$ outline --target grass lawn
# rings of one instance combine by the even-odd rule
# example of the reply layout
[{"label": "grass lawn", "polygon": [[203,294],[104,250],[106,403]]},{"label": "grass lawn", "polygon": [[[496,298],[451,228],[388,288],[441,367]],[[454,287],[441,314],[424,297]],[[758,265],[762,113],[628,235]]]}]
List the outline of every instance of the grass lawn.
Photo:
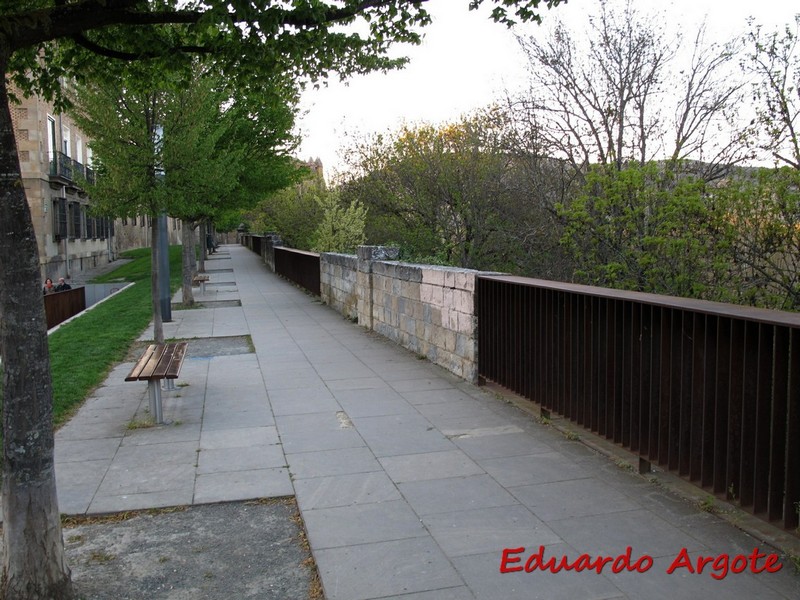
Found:
[{"label": "grass lawn", "polygon": [[[135,281],[135,285],[115,295],[78,318],[64,325],[49,336],[49,342],[54,402],[54,424],[58,426],[66,421],[78,409],[89,393],[103,381],[113,366],[122,361],[130,347],[152,320],[150,273],[150,249],[138,249],[122,255],[126,258],[133,258],[131,262],[97,279],[96,282]],[[170,282],[173,292],[180,283],[181,263],[181,246],[172,246],[170,250]]]}]

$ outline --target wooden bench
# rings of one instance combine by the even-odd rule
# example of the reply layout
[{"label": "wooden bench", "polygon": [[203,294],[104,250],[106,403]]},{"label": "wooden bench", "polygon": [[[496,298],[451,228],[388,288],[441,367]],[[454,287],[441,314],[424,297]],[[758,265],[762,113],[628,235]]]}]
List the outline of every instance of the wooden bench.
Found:
[{"label": "wooden bench", "polygon": [[205,283],[209,281],[210,276],[206,274],[201,274],[199,273],[194,275],[192,282],[192,285],[196,287],[199,285],[201,289],[201,294],[205,295]]},{"label": "wooden bench", "polygon": [[160,380],[172,380],[178,378],[188,345],[187,341],[157,345],[153,344],[148,347],[124,381],[147,381],[150,395],[150,409],[157,424],[163,423],[163,419]]}]

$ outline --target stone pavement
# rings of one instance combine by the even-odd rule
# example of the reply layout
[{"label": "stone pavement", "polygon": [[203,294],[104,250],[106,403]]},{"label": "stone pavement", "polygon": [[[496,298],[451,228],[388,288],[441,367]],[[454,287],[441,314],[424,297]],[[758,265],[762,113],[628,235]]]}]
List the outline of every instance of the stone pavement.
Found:
[{"label": "stone pavement", "polygon": [[[206,265],[211,278],[200,309],[173,311],[173,321],[164,325],[166,337],[231,339],[251,335],[253,352],[192,354],[186,359],[176,391],[164,392],[165,426],[143,427],[148,405],[146,384],[123,382],[131,363],[119,365],[71,421],[56,433],[56,462],[60,508],[67,514],[92,514],[146,508],[296,495],[327,600],[396,599],[412,600],[515,599],[794,599],[800,597],[800,579],[786,556],[781,571],[754,574],[741,558],[724,578],[724,557],[776,552],[712,514],[704,512],[574,440],[564,436],[486,390],[471,385],[346,320],[320,302],[267,271],[257,256],[240,246],[223,246]],[[544,546],[543,560],[624,555],[628,546],[641,571],[614,572],[610,562],[598,573],[588,568],[557,572],[517,570]],[[700,556],[721,557],[698,575],[685,566]],[[506,554],[507,573],[500,573],[504,549],[517,549]],[[671,575],[666,571],[677,558],[680,565]]]}]

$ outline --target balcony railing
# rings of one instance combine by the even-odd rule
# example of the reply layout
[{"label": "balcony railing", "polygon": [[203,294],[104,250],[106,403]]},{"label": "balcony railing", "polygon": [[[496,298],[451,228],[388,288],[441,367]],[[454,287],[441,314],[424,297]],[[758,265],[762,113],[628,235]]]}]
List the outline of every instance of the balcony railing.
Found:
[{"label": "balcony railing", "polygon": [[52,177],[64,179],[68,182],[75,182],[80,179],[85,179],[88,183],[93,184],[95,179],[95,172],[91,169],[61,152],[54,152],[51,156],[49,174]]}]

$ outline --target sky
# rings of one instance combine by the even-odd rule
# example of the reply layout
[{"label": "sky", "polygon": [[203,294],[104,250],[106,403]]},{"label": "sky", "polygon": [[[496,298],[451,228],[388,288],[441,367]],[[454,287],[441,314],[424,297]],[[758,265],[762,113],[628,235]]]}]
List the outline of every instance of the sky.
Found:
[{"label": "sky", "polygon": [[[585,28],[587,10],[594,10],[601,0],[572,0],[551,10],[543,9],[543,25],[525,24],[512,31],[489,20],[487,6],[476,12],[467,10],[469,0],[429,0],[427,6],[434,22],[424,29],[425,35],[422,45],[405,47],[402,52],[412,60],[403,70],[354,77],[343,83],[333,79],[327,87],[304,92],[300,105],[301,113],[297,129],[303,140],[297,154],[300,159],[321,159],[328,180],[344,168],[340,150],[350,139],[398,128],[402,125],[423,122],[437,124],[452,121],[503,96],[507,90],[512,92],[526,87],[525,61],[518,47],[514,31],[526,35],[545,32],[556,16],[579,32]],[[797,0],[763,0],[759,3],[745,0],[634,0],[637,8],[642,11],[666,8],[675,25],[690,31],[706,18],[709,39],[721,40],[745,30],[749,16],[769,30],[793,22],[794,14],[800,12]],[[606,0],[608,4],[621,5],[624,0]]]}]

